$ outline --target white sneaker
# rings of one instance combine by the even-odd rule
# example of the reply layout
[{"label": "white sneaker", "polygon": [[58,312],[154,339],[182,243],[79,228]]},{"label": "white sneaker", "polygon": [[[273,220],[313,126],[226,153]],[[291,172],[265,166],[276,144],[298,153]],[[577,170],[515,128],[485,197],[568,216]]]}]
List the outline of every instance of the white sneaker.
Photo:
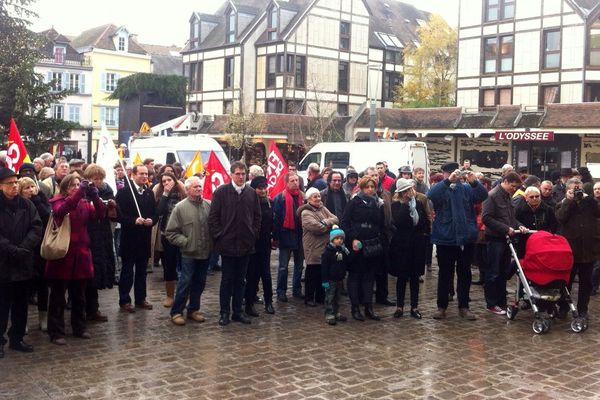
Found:
[{"label": "white sneaker", "polygon": [[495,306],[487,308],[488,311],[497,315],[505,315],[506,313],[506,311],[502,308],[498,306]]}]

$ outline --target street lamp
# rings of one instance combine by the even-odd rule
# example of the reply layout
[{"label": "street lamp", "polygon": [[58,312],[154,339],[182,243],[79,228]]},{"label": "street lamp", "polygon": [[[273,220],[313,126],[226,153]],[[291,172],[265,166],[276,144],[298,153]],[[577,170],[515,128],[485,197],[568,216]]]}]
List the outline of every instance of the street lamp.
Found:
[{"label": "street lamp", "polygon": [[[380,64],[368,64],[368,91],[370,107],[369,116],[370,130],[369,141],[373,142],[376,141],[375,132],[376,100],[377,102],[377,90],[379,86],[379,81],[380,81],[382,65]],[[374,80],[373,75],[375,74],[376,78]]]}]

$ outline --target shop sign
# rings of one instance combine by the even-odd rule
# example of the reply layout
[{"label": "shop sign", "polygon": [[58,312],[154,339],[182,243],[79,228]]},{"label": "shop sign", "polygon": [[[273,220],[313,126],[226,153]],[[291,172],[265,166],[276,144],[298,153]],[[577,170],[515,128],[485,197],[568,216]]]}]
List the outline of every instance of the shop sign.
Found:
[{"label": "shop sign", "polygon": [[515,141],[554,141],[554,132],[550,131],[496,131],[495,136],[496,140],[502,141],[506,141],[510,140]]}]

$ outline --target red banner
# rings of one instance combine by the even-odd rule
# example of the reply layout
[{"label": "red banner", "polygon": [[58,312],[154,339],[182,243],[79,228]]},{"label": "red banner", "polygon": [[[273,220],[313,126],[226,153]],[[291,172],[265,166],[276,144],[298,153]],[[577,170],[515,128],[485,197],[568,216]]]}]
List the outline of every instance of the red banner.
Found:
[{"label": "red banner", "polygon": [[502,141],[506,141],[510,140],[515,141],[554,141],[554,132],[550,131],[496,131],[495,136],[496,140]]},{"label": "red banner", "polygon": [[204,166],[205,178],[203,190],[203,199],[212,200],[212,193],[220,186],[224,184],[228,184],[231,180],[229,175],[215,153],[211,150],[208,160]]},{"label": "red banner", "polygon": [[271,142],[267,158],[267,162],[268,166],[266,180],[267,178],[269,198],[273,199],[279,193],[284,190],[285,186],[284,176],[288,173],[288,167],[274,141]]},{"label": "red banner", "polygon": [[25,162],[31,162],[23,142],[21,138],[14,119],[11,118],[10,124],[9,135],[7,146],[7,156],[6,160],[9,168],[16,172],[17,172],[20,166]]}]

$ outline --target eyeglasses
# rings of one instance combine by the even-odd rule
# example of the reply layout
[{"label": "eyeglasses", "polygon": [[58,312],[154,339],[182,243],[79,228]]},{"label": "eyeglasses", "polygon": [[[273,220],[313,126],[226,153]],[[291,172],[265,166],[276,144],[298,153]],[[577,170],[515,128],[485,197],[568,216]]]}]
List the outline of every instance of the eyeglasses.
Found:
[{"label": "eyeglasses", "polygon": [[540,198],[540,196],[538,195],[531,195],[533,196],[528,196],[528,198],[533,199]]},{"label": "eyeglasses", "polygon": [[5,182],[1,184],[5,185],[18,185],[18,181],[13,181],[9,182]]}]

